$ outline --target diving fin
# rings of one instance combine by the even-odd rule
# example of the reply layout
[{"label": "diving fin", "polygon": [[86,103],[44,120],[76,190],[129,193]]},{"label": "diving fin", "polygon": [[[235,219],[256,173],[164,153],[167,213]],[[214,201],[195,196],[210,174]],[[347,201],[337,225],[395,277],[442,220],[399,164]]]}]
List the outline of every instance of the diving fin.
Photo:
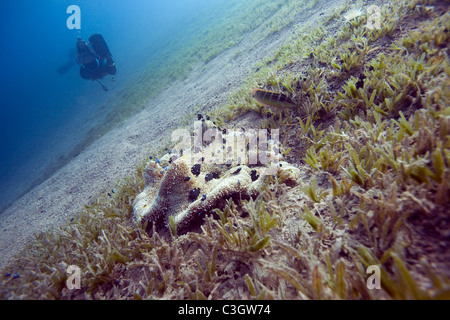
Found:
[{"label": "diving fin", "polygon": [[68,61],[66,64],[58,68],[57,70],[60,75],[67,73],[75,64],[76,66],[76,62],[72,61]]},{"label": "diving fin", "polygon": [[69,51],[68,55],[68,59],[66,63],[62,66],[57,69],[58,73],[62,75],[63,74],[67,73],[73,66],[77,64],[76,59],[77,52],[75,48],[71,48]]}]

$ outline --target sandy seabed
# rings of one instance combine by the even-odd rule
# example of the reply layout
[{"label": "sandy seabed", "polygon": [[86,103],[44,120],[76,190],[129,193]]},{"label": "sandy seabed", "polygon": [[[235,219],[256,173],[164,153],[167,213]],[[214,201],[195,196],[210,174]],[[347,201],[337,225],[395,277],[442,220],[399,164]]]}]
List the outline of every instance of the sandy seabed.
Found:
[{"label": "sandy seabed", "polygon": [[166,145],[170,140],[172,131],[176,129],[179,119],[193,112],[195,107],[200,107],[201,113],[225,104],[228,96],[240,87],[256,63],[269,56],[282,45],[299,24],[307,23],[313,25],[316,20],[321,19],[323,12],[329,12],[341,5],[344,1],[335,1],[328,3],[321,1],[313,8],[299,15],[293,23],[274,35],[261,40],[262,30],[258,28],[247,35],[240,43],[222,53],[204,66],[200,66],[191,72],[185,80],[176,82],[150,102],[145,109],[129,119],[122,125],[114,129],[96,141],[66,165],[60,169],[47,180],[34,188],[11,205],[0,217],[0,263],[4,265],[21,252],[26,244],[32,240],[35,234],[61,225],[69,220],[87,204],[100,194],[109,192],[116,185],[117,181],[132,174],[137,166],[154,150]]}]

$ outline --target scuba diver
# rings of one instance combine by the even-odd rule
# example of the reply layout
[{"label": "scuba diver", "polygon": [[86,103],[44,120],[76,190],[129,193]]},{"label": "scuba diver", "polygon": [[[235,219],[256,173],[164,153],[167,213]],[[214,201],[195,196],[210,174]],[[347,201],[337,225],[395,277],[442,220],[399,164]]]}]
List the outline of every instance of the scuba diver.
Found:
[{"label": "scuba diver", "polygon": [[108,91],[108,89],[98,80],[103,78],[105,75],[109,74],[113,76],[116,74],[116,66],[112,58],[112,56],[104,39],[101,34],[94,34],[89,39],[88,43],[79,37],[76,44],[77,50],[77,55],[76,60],[80,67],[80,76],[84,79],[95,80],[102,86],[103,90]]}]

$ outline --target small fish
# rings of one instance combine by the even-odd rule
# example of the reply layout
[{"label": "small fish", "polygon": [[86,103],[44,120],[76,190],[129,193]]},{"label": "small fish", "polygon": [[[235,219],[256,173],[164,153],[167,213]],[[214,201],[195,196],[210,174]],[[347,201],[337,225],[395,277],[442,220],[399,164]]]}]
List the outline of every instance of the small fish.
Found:
[{"label": "small fish", "polygon": [[252,90],[251,95],[262,105],[268,107],[287,108],[296,107],[296,103],[292,99],[281,93],[274,92],[262,89],[256,88]]}]

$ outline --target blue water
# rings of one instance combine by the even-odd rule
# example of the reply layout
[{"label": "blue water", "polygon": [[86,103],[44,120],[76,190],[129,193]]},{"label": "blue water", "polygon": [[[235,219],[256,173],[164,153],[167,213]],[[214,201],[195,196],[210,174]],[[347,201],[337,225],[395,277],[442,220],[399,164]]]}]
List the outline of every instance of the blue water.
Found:
[{"label": "blue water", "polygon": [[[81,139],[83,134],[88,128],[84,127],[103,103],[109,99],[165,44],[170,40],[170,35],[179,31],[184,23],[209,6],[215,5],[213,0],[73,0],[68,1],[56,0],[35,1],[17,0],[1,0],[0,5],[0,27],[2,34],[0,41],[1,71],[0,102],[0,212],[33,185],[46,169]],[[79,66],[75,66],[64,75],[60,75],[56,70],[68,60],[69,49],[76,47],[77,31],[67,29],[66,22],[70,15],[65,11],[69,5],[78,5],[81,10],[81,35],[86,41],[92,33],[102,33],[117,65],[116,81],[112,83],[110,75],[101,80],[111,90],[103,92],[97,82],[80,79]]]}]

